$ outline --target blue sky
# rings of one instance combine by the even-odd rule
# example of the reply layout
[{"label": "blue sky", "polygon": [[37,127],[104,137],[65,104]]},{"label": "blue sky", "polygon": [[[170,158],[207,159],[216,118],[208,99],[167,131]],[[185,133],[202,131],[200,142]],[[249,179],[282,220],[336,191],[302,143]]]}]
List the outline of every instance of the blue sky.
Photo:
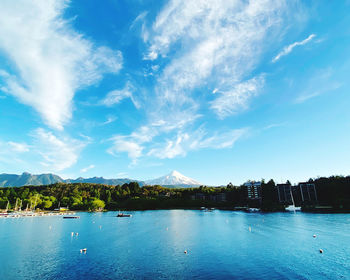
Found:
[{"label": "blue sky", "polygon": [[311,177],[350,174],[350,140],[349,88],[350,59],[350,1],[265,1],[139,0],[73,1],[55,0],[20,1],[4,0],[0,4],[0,172],[19,173],[26,171],[33,173],[51,172],[67,178],[102,176],[109,178],[126,177],[143,180],[160,176],[172,170],[176,170],[205,184],[214,185],[231,183],[240,184],[249,179],[274,178],[277,182],[289,179],[294,183]]}]

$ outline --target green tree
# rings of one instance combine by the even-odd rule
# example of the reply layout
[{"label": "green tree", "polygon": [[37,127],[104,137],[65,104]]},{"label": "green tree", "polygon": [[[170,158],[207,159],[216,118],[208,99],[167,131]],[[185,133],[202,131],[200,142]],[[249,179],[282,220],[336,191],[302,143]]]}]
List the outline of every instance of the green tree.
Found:
[{"label": "green tree", "polygon": [[95,199],[91,201],[90,204],[89,210],[93,211],[97,210],[101,210],[104,209],[105,205],[105,202],[99,199]]},{"label": "green tree", "polygon": [[51,200],[45,200],[41,203],[40,207],[46,209],[48,209],[52,207],[53,203]]}]

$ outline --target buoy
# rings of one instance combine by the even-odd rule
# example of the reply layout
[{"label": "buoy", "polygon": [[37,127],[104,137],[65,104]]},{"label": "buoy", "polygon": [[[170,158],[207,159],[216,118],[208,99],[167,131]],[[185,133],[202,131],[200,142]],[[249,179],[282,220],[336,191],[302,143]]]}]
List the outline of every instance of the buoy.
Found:
[{"label": "buoy", "polygon": [[184,253],[187,254],[187,250],[185,250]]},{"label": "buoy", "polygon": [[323,253],[323,249],[319,249],[319,252],[322,253]]},{"label": "buoy", "polygon": [[314,233],[313,238],[316,238],[316,235]]}]

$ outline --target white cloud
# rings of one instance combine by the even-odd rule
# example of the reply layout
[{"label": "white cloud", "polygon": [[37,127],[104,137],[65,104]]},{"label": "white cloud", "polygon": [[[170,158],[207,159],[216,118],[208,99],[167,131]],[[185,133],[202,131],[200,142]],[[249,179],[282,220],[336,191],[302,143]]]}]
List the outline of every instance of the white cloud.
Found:
[{"label": "white cloud", "polygon": [[115,175],[119,178],[123,177],[124,178],[128,177],[128,173],[124,172],[120,172]]},{"label": "white cloud", "polygon": [[[238,88],[247,85],[246,80],[251,77],[250,85],[255,81],[262,80],[259,72],[252,77],[252,72],[256,67],[266,46],[274,41],[273,30],[277,34],[282,24],[288,5],[285,1],[232,1],[220,0],[216,1],[196,0],[171,0],[160,12],[152,26],[148,31],[147,42],[149,47],[145,57],[151,60],[166,58],[167,63],[157,77],[155,90],[158,109],[156,115],[176,115],[180,115],[184,110],[196,113],[201,108],[208,105],[221,118],[228,116],[232,113],[240,111],[248,107],[248,100],[255,95],[250,90],[241,90],[241,95],[238,95]],[[221,92],[216,101],[209,101],[213,96],[207,88],[214,88],[216,92]],[[203,101],[197,101],[198,91],[202,91]],[[223,101],[228,101],[227,106],[220,105]]]},{"label": "white cloud", "polygon": [[286,126],[287,123],[272,123],[268,125],[266,125],[266,126],[261,129],[263,130],[268,130],[274,128]]},{"label": "white cloud", "polygon": [[101,101],[101,104],[109,107],[120,103],[123,99],[128,98],[130,98],[136,108],[140,107],[139,103],[137,102],[133,95],[133,92],[135,89],[130,82],[127,82],[127,83],[123,89],[119,90],[114,90],[108,93],[105,98]]},{"label": "white cloud", "polygon": [[314,89],[310,89],[310,91],[306,91],[301,95],[296,98],[295,102],[298,103],[302,103],[310,99],[318,96],[323,94],[327,92],[334,91],[338,89],[342,86],[342,84],[338,82],[330,82],[330,84],[326,85],[324,86],[326,87],[320,87],[318,86]]},{"label": "white cloud", "polygon": [[304,45],[308,43],[316,36],[315,34],[311,34],[305,39],[301,41],[297,42],[296,42],[285,47],[283,49],[280,53],[275,56],[272,60],[273,63],[277,62],[281,57],[289,54],[295,47]]},{"label": "white cloud", "polygon": [[116,155],[117,153],[121,153],[126,152],[131,159],[136,160],[142,155],[142,153],[143,147],[135,141],[132,141],[129,137],[121,136],[116,136],[111,139],[113,142],[113,146],[107,150],[109,154]]},{"label": "white cloud", "polygon": [[45,0],[29,1],[21,0],[17,1],[3,0],[0,4],[0,48],[16,68],[16,72],[1,76],[7,93],[13,95],[21,102],[35,108],[47,124],[53,128],[60,129],[70,120],[72,113],[72,102],[75,92],[83,87],[95,84],[100,81],[105,73],[117,73],[122,67],[122,54],[118,51],[113,51],[106,47],[97,47],[73,29],[69,23],[63,19],[62,14],[70,1],[64,0]]},{"label": "white cloud", "polygon": [[10,142],[7,142],[8,145],[11,151],[17,152],[20,153],[29,152],[29,145],[25,143],[21,143],[9,141]]},{"label": "white cloud", "polygon": [[106,125],[114,122],[117,120],[117,117],[113,116],[108,116],[105,122],[102,123],[102,125]]},{"label": "white cloud", "polygon": [[0,163],[1,163],[5,164],[4,168],[10,167],[14,165],[17,167],[23,164],[24,160],[23,159],[31,150],[31,146],[26,143],[22,142],[7,141],[7,142],[0,139]]},{"label": "white cloud", "polygon": [[211,103],[211,107],[216,113],[220,118],[224,118],[227,116],[234,114],[243,110],[247,108],[249,102],[252,98],[258,94],[259,89],[263,87],[264,80],[263,76],[259,76],[235,85],[231,90],[223,92],[219,92],[220,96]]},{"label": "white cloud", "polygon": [[134,20],[130,26],[129,30],[133,29],[138,23],[143,21],[147,15],[148,13],[149,12],[145,11],[141,13],[134,19]]},{"label": "white cloud", "polygon": [[57,174],[57,172],[64,170],[74,165],[78,160],[79,155],[81,151],[88,143],[87,141],[80,141],[66,136],[56,135],[52,132],[41,128],[38,128],[30,133],[28,139],[28,143],[23,142],[7,141],[0,140],[0,166],[2,169],[13,170],[16,172],[26,171],[34,173],[39,173],[48,172]]},{"label": "white cloud", "polygon": [[68,168],[72,166],[77,162],[80,152],[84,148],[86,144],[78,140],[67,137],[62,136],[60,137],[53,134],[52,132],[39,128],[32,133],[32,137],[34,138],[34,144],[36,151],[41,157],[41,165],[47,170],[51,172],[61,171]]},{"label": "white cloud", "polygon": [[289,1],[275,1],[271,0],[255,1],[233,1],[219,0],[215,1],[197,0],[170,0],[159,13],[151,26],[143,25],[143,38],[148,47],[143,59],[158,60],[153,65],[159,65],[154,79],[155,85],[145,99],[147,118],[143,125],[130,134],[117,136],[118,141],[122,140],[135,145],[136,154],[130,154],[129,149],[116,149],[117,145],[113,145],[114,153],[123,150],[133,157],[153,156],[161,158],[172,158],[185,155],[190,151],[207,148],[228,148],[232,146],[240,129],[233,129],[226,133],[213,132],[207,133],[202,125],[199,129],[197,124],[205,111],[208,119],[207,107],[220,119],[247,109],[252,98],[258,94],[264,83],[264,74],[255,71],[267,46],[273,43],[274,37],[278,35],[283,23],[287,18]]},{"label": "white cloud", "polygon": [[92,164],[86,167],[81,169],[80,171],[81,173],[85,173],[91,169],[95,168],[95,165]]},{"label": "white cloud", "polygon": [[334,72],[332,68],[327,68],[325,69],[320,69],[313,73],[311,77],[309,78],[307,82],[303,87],[302,93],[295,99],[295,103],[302,103],[310,99],[318,96],[328,92],[334,91],[341,87],[342,83],[338,81],[334,78]]},{"label": "white cloud", "polygon": [[170,159],[179,156],[186,156],[189,151],[193,151],[201,149],[218,149],[231,148],[237,140],[247,133],[248,129],[247,128],[230,130],[226,132],[216,132],[212,135],[208,136],[207,132],[202,128],[200,128],[192,134],[186,133],[178,133],[173,139],[167,140],[165,144],[159,145],[159,147],[153,148],[147,154],[161,159],[168,158]]}]

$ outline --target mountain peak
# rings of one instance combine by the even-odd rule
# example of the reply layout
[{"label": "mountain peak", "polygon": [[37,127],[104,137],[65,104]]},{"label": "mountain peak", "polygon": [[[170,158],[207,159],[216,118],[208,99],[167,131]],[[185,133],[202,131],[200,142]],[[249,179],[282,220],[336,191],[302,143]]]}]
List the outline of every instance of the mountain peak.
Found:
[{"label": "mountain peak", "polygon": [[175,170],[174,170],[168,175],[171,176],[177,176],[175,177],[180,176],[185,176],[183,175],[179,172]]},{"label": "mountain peak", "polygon": [[195,180],[190,178],[183,175],[179,172],[175,170],[172,171],[172,172],[167,175],[154,179],[146,181],[147,184],[152,185],[179,186],[197,186],[202,185],[202,184]]}]

